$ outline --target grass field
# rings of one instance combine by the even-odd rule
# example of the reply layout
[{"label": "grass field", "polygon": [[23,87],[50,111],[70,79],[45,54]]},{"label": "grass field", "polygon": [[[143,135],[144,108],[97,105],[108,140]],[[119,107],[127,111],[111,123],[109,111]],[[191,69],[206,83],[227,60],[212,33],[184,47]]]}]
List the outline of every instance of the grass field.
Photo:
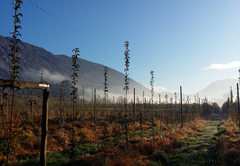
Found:
[{"label": "grass field", "polygon": [[[132,111],[133,105],[129,104],[127,132],[128,141],[126,147],[126,135],[124,106],[120,103],[104,105],[99,102],[95,109],[95,119],[93,104],[89,103],[79,104],[76,110],[74,132],[75,130],[75,149],[77,154],[73,161],[71,161],[70,153],[71,133],[73,129],[72,123],[71,104],[65,100],[63,113],[61,113],[59,107],[59,100],[51,98],[49,108],[48,134],[47,151],[47,165],[88,165],[110,165],[124,165],[126,166],[137,165],[213,165],[218,163],[225,164],[223,163],[239,164],[239,149],[240,141],[238,127],[229,119],[223,120],[221,114],[209,115],[207,120],[199,116],[198,112],[192,109],[194,105],[189,104],[186,111],[184,106],[183,123],[183,129],[181,126],[181,115],[175,104],[166,106],[173,109],[164,110],[166,104],[154,105],[154,111],[151,111],[151,105],[147,104],[136,104],[136,118],[134,123],[134,116]],[[33,108],[33,119],[31,119],[31,107],[20,101],[20,97],[17,101],[19,110],[15,112],[12,127],[12,131],[20,132],[11,141],[12,146],[9,165],[39,165],[39,161],[41,140],[41,105],[35,105]],[[6,141],[8,130],[8,126],[7,119],[3,119],[7,116],[7,108],[2,117],[1,129],[3,129],[0,135],[1,144],[0,159],[0,163],[4,164],[6,157]],[[19,117],[23,111],[27,112],[28,117],[24,120]],[[21,130],[25,123],[26,130]],[[104,134],[104,127],[107,128]]]}]

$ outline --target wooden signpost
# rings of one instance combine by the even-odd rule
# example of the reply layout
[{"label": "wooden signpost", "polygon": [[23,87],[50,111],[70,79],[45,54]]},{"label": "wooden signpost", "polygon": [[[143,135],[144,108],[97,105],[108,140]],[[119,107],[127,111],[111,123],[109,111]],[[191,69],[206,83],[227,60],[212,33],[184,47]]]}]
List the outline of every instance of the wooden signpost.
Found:
[{"label": "wooden signpost", "polygon": [[[15,88],[24,89],[42,89],[43,91],[43,98],[42,117],[42,127],[41,144],[40,161],[40,165],[42,166],[46,166],[46,156],[47,142],[48,124],[48,111],[49,93],[49,84],[33,82],[17,81],[14,82],[14,86]],[[11,87],[11,81],[9,80],[0,79],[0,87]]]}]

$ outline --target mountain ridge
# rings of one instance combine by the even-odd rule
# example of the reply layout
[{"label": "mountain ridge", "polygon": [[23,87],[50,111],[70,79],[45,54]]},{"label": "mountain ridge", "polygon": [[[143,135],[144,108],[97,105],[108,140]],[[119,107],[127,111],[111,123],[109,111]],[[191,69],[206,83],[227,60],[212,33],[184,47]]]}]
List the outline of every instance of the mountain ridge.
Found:
[{"label": "mountain ridge", "polygon": [[205,97],[205,96],[212,102],[216,102],[221,106],[226,100],[227,102],[227,94],[229,97],[230,91],[230,87],[232,87],[232,90],[234,98],[236,97],[237,92],[236,85],[238,82],[238,80],[236,79],[226,79],[222,80],[218,80],[213,82],[207,86],[207,87],[202,90],[198,92],[199,95]]},{"label": "mountain ridge", "polygon": [[[71,80],[71,76],[72,72],[71,70],[72,64],[71,57],[62,54],[60,55],[56,55],[48,51],[43,48],[21,41],[20,41],[19,45],[20,49],[18,55],[20,58],[20,65],[22,68],[19,72],[19,76],[20,80],[24,81],[28,81],[39,82],[41,73],[43,73],[43,78],[47,81],[52,83],[57,84],[64,80]],[[90,98],[92,94],[92,90],[96,87],[98,95],[103,96],[104,84],[103,86],[104,78],[103,65],[85,60],[79,57],[78,62],[80,66],[78,74],[78,88],[80,92],[83,85],[86,91],[85,96]],[[197,95],[202,98],[207,97],[211,102],[216,102],[220,105],[227,100],[226,95],[230,90],[230,84],[233,88],[233,93],[235,94],[234,88],[234,84],[237,83],[237,79],[228,79],[224,80],[219,80],[212,83],[202,90],[195,94],[188,94],[190,95],[183,94],[183,99],[189,96],[193,101]],[[114,97],[124,96],[124,93],[123,89],[124,85],[124,79],[125,75],[115,69],[109,68],[108,72],[109,98]],[[9,79],[9,67],[11,63],[9,53],[10,53],[9,42],[12,39],[9,37],[4,37],[0,35],[0,78],[5,79]],[[130,78],[130,82],[129,97],[131,100],[133,93],[133,88],[137,89],[136,90],[136,94],[141,102],[143,99],[143,90],[145,96],[148,101],[151,95],[150,90],[139,83],[135,81]],[[161,92],[161,101],[165,101],[165,96],[168,95],[168,100],[171,98],[175,99],[174,93],[168,92]],[[158,93],[154,93],[154,102],[158,101]],[[178,101],[180,97],[179,92],[177,94]]]},{"label": "mountain ridge", "polygon": [[[72,62],[71,58],[66,55],[55,55],[48,51],[43,48],[39,47],[20,41],[18,45],[20,49],[17,56],[20,57],[20,66],[23,68],[19,70],[19,80],[24,81],[28,81],[39,82],[41,73],[43,73],[43,78],[47,81],[53,83],[58,83],[64,80],[71,80],[72,70],[71,72]],[[79,57],[77,62],[80,66],[78,73],[78,82],[79,90],[84,86],[86,90],[89,89],[93,90],[95,87],[99,92],[100,95],[102,90],[103,92],[104,86],[104,76],[103,65],[85,60]],[[11,38],[9,37],[4,37],[0,35],[0,78],[5,79],[9,79],[9,67],[11,63],[9,53],[10,53],[9,42]],[[124,95],[123,86],[124,88],[124,74],[119,72],[115,69],[109,68],[108,73],[108,84],[109,92],[115,94]],[[146,95],[150,95],[150,90],[145,87],[139,83],[130,78],[130,87],[129,91],[132,93],[135,87],[137,95],[141,95],[144,90]],[[89,96],[93,93],[91,92],[87,95]]]}]

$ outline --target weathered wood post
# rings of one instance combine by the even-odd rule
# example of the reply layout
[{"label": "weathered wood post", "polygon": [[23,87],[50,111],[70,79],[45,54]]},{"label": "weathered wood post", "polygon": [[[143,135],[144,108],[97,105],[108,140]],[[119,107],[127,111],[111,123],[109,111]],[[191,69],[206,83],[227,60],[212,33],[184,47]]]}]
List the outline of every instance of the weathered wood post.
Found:
[{"label": "weathered wood post", "polygon": [[200,96],[199,98],[199,116],[201,119],[201,109],[200,100]]},{"label": "weathered wood post", "polygon": [[31,111],[31,121],[33,121],[33,91],[32,89],[31,96],[31,101],[30,105]]},{"label": "weathered wood post", "polygon": [[94,106],[94,124],[96,124],[96,89],[94,89],[94,100],[93,98]]},{"label": "weathered wood post", "polygon": [[181,111],[181,126],[183,129],[183,123],[182,110],[182,86],[180,86],[180,97]]},{"label": "weathered wood post", "polygon": [[237,98],[238,112],[237,119],[239,122],[239,131],[240,129],[240,110],[239,106],[240,108],[239,103],[239,85],[237,82]]},{"label": "weathered wood post", "polygon": [[[14,83],[14,87],[16,88],[25,89],[23,88],[32,89],[43,89],[43,96],[42,121],[42,129],[41,144],[40,161],[40,165],[42,166],[46,166],[46,157],[47,141],[48,123],[48,111],[49,93],[49,85],[47,84],[40,83],[40,84],[36,82],[15,81]],[[11,80],[8,80],[0,79],[0,87],[11,87],[12,83]]]},{"label": "weathered wood post", "polygon": [[134,89],[134,94],[133,107],[133,112],[134,120],[134,124],[136,121],[136,115],[135,102],[135,87]]},{"label": "weathered wood post", "polygon": [[41,144],[40,161],[40,165],[42,166],[46,166],[46,158],[47,142],[48,125],[48,110],[49,94],[49,89],[48,87],[44,89],[43,90],[43,101],[42,118],[42,129]]}]

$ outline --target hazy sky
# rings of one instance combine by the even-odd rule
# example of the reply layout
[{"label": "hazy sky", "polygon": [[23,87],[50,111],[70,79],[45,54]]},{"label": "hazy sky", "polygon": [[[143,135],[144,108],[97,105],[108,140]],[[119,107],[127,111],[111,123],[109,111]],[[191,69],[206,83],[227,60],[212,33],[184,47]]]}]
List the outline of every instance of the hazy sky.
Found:
[{"label": "hazy sky", "polygon": [[[179,86],[183,86],[183,93],[196,93],[201,90],[214,81],[229,78],[238,78],[238,68],[240,68],[240,0],[179,0],[40,0],[23,0],[24,3],[19,11],[23,14],[20,33],[22,34],[21,40],[28,43],[41,47],[55,54],[64,54],[70,56],[72,55],[72,50],[76,45],[80,50],[80,57],[87,60],[105,65],[123,73],[124,71],[124,41],[129,40],[130,58],[130,67],[129,76],[145,86],[150,86],[150,71],[153,70],[155,79],[154,86],[160,86],[165,88],[169,91],[179,91]],[[12,16],[14,13],[12,0],[0,0],[0,35],[6,36],[10,36],[10,31],[13,31],[13,20]],[[160,91],[155,88],[156,92]]]}]

